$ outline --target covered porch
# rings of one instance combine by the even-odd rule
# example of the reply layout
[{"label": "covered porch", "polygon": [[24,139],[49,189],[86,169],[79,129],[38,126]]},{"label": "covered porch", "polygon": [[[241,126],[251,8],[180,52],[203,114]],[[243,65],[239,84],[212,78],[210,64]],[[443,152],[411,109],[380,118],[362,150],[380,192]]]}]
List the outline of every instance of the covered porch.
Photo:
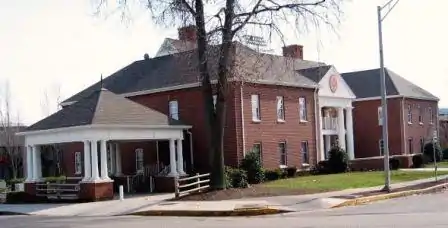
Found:
[{"label": "covered porch", "polygon": [[[184,130],[191,128],[161,113],[114,94],[107,90],[102,89],[29,127],[27,131],[18,133],[24,136],[26,148],[26,174],[25,191],[32,195],[37,195],[41,192],[48,192],[49,184],[43,183],[41,154],[43,146],[50,145],[63,145],[62,153],[70,153],[73,157],[73,175],[69,177],[72,183],[60,184],[58,188],[67,187],[72,193],[72,197],[85,201],[93,201],[105,199],[112,199],[114,194],[114,181],[127,186],[132,186],[136,180],[149,179],[148,186],[152,189],[157,178],[171,179],[177,176],[186,175],[183,146],[184,136]],[[157,159],[153,162],[145,163],[144,156],[144,148],[137,147],[132,155],[126,146],[130,141],[141,145],[145,143],[155,143],[156,147],[160,142],[167,142],[168,150],[159,151],[157,147]],[[123,161],[129,156],[135,159],[135,173],[123,174]],[[168,163],[161,163],[159,159],[160,153],[167,153]]]}]

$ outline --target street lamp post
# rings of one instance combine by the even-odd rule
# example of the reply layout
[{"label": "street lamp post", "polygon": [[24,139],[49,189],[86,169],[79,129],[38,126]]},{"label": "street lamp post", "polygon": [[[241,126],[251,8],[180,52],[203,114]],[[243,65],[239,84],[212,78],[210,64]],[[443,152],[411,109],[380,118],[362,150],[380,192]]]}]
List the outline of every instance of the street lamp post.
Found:
[{"label": "street lamp post", "polygon": [[[390,178],[389,155],[388,129],[388,118],[387,99],[387,95],[385,77],[384,61],[383,52],[382,27],[382,22],[400,0],[389,0],[383,7],[377,6],[378,23],[379,43],[380,67],[380,85],[381,93],[382,115],[382,134],[383,146],[384,160],[385,180],[385,184],[382,190],[388,192],[391,190],[390,185]],[[386,6],[391,6],[382,18],[381,12]],[[390,4],[395,1],[392,6]]]}]

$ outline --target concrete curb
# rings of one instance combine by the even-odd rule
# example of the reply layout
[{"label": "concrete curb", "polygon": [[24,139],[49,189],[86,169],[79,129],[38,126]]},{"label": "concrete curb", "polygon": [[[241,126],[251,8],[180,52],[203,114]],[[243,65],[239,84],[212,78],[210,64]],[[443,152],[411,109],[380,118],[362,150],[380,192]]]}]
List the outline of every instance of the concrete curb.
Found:
[{"label": "concrete curb", "polygon": [[360,205],[371,202],[379,201],[383,200],[396,198],[409,196],[413,195],[420,194],[435,192],[448,187],[448,183],[445,183],[434,186],[423,189],[420,189],[390,193],[383,194],[372,196],[362,197],[355,199],[348,200],[344,202],[331,207],[332,208],[338,208],[348,206],[353,206]]},{"label": "concrete curb", "polygon": [[210,217],[239,216],[252,216],[267,215],[284,213],[291,212],[286,210],[266,207],[267,208],[238,209],[227,211],[216,211],[182,210],[154,210],[135,212],[126,215],[152,216],[171,216],[186,217],[184,216],[193,217]]}]

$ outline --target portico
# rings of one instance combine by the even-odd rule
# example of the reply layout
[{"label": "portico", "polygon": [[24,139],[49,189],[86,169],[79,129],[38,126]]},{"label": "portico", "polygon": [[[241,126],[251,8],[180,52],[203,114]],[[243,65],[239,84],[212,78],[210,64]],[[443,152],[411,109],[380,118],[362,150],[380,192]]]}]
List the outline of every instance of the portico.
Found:
[{"label": "portico", "polygon": [[26,148],[26,184],[30,185],[42,181],[42,170],[40,158],[41,146],[48,145],[79,142],[83,142],[83,165],[79,169],[83,176],[80,185],[79,197],[88,200],[95,200],[113,197],[112,184],[113,180],[109,176],[109,172],[112,167],[114,176],[120,176],[122,169],[120,147],[121,141],[165,140],[169,141],[169,152],[170,162],[167,176],[173,177],[186,174],[183,168],[184,162],[182,152],[183,130],[191,128],[160,113],[103,89],[93,94],[31,126],[24,132],[17,133],[24,136]]}]

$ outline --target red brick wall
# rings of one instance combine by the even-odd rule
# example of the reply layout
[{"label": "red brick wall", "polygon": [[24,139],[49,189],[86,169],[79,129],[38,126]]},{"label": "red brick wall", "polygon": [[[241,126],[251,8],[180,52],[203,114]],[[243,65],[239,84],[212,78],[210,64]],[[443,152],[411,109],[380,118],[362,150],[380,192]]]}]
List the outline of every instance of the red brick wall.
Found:
[{"label": "red brick wall", "polygon": [[75,152],[81,152],[82,160],[84,160],[84,146],[83,142],[72,142],[74,143],[69,143],[61,144],[62,154],[62,162],[61,167],[65,176],[69,177],[82,176],[84,175],[84,168],[82,168],[82,173],[78,175],[75,174]]},{"label": "red brick wall", "polygon": [[[433,132],[436,128],[437,120],[437,101],[428,101],[412,99],[404,99],[404,133],[405,153],[409,153],[408,138],[413,138],[412,149],[413,153],[417,153],[421,152],[420,143],[420,139],[431,140]],[[407,108],[410,104],[412,108],[412,124],[408,124],[407,117]],[[419,112],[418,108],[419,104],[422,109],[423,113],[423,121],[421,125],[419,122]],[[430,125],[429,121],[430,115],[427,109],[428,107],[432,108],[433,115],[433,119],[434,123]]]},{"label": "red brick wall", "polygon": [[[355,154],[355,158],[359,158],[380,156],[379,145],[379,141],[382,136],[382,129],[378,122],[378,107],[381,106],[381,100],[360,101],[353,102],[354,109],[353,110],[353,124],[354,134]],[[402,98],[395,98],[393,99],[388,99],[388,116],[389,142],[390,154],[401,154],[403,150],[402,131],[401,123],[402,121]]]},{"label": "red brick wall", "polygon": [[[287,153],[287,163],[291,166],[302,167],[301,154],[301,142],[304,140],[308,141],[309,149],[310,163],[316,163],[316,138],[314,96],[314,89],[308,89],[268,85],[245,84],[243,88],[244,100],[244,106],[245,134],[246,152],[250,150],[254,143],[261,142],[262,146],[262,151],[263,167],[271,169],[278,168],[280,163],[280,155],[278,149],[278,142],[286,141]],[[261,122],[252,122],[251,99],[251,94],[258,94],[260,98]],[[277,123],[276,104],[276,96],[283,96],[285,108],[285,123]],[[306,97],[308,116],[308,123],[300,123],[299,118],[299,97]]]}]

